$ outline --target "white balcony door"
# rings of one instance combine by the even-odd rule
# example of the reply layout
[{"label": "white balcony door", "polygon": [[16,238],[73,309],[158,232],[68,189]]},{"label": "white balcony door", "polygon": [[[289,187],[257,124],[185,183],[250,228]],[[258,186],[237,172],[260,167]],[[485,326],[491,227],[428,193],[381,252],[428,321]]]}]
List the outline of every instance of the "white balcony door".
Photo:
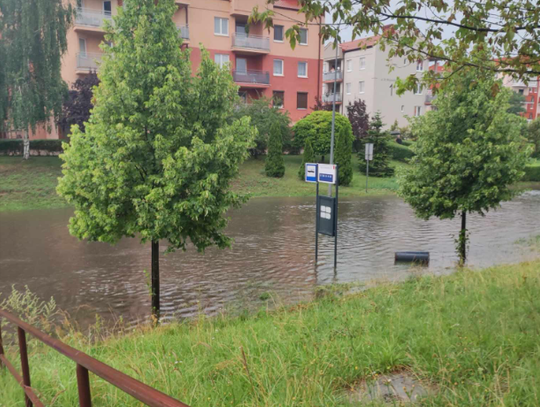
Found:
[{"label": "white balcony door", "polygon": [[236,30],[235,31],[237,35],[241,35],[245,36],[247,35],[246,30],[246,25],[244,24],[238,24],[237,22],[236,26]]},{"label": "white balcony door", "polygon": [[79,45],[80,51],[79,49],[80,54],[82,57],[86,57],[87,55],[87,46],[86,39],[82,38],[79,38]]},{"label": "white balcony door", "polygon": [[247,74],[247,59],[243,58],[236,58],[236,71],[239,73]]},{"label": "white balcony door", "polygon": [[109,15],[109,17],[112,13],[112,8],[111,1],[104,1],[103,4],[103,11],[105,15]]}]

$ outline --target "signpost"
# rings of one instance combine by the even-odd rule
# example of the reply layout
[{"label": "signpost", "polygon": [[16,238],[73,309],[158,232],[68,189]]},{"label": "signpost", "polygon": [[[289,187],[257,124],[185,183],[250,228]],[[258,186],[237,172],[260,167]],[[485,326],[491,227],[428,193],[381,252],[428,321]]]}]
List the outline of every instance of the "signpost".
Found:
[{"label": "signpost", "polygon": [[373,160],[373,143],[367,143],[365,146],[365,150],[366,170],[366,193],[368,192],[368,188],[369,168],[369,161]]},{"label": "signpost", "polygon": [[[317,186],[316,207],[316,228],[315,251],[316,263],[318,259],[318,237],[320,233],[328,236],[334,237],[334,268],[337,268],[337,240],[338,198],[338,191],[339,187],[338,176],[338,166],[334,164],[319,164],[305,163],[305,182],[316,182]],[[328,184],[330,189],[335,184],[336,192],[335,197],[319,195],[319,183]]]}]

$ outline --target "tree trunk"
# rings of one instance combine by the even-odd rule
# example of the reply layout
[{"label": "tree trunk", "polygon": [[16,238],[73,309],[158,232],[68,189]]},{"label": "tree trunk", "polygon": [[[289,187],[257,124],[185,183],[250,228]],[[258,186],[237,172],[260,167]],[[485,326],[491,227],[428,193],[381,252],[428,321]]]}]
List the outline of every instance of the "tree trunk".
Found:
[{"label": "tree trunk", "polygon": [[24,133],[23,140],[23,158],[24,160],[28,160],[30,156],[30,147],[29,134],[27,129]]},{"label": "tree trunk", "polygon": [[465,264],[466,260],[467,252],[466,254],[467,248],[467,240],[466,217],[467,213],[464,209],[462,212],[461,225],[461,229],[459,239],[458,248],[460,260],[460,265],[462,266]]},{"label": "tree trunk", "polygon": [[151,297],[152,309],[152,316],[154,324],[159,324],[160,316],[160,293],[159,270],[159,242],[159,240],[152,241],[152,258],[151,273],[152,293]]}]

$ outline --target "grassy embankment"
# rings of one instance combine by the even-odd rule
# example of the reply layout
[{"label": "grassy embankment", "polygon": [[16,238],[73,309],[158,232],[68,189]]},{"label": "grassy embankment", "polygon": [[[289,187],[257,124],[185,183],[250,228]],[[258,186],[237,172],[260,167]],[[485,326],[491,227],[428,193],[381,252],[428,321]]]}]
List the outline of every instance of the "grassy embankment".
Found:
[{"label": "grassy embankment", "polygon": [[[57,196],[55,189],[57,184],[57,180],[61,175],[61,162],[59,158],[53,157],[32,157],[27,162],[18,157],[0,157],[0,211],[54,208],[66,206],[64,200]],[[234,182],[234,186],[237,191],[250,194],[254,197],[277,196],[312,196],[315,192],[315,185],[307,184],[298,179],[297,172],[302,160],[301,156],[284,156],[286,165],[286,174],[284,178],[280,179],[269,178],[264,175],[264,157],[257,160],[250,159],[242,166],[239,178]],[[355,164],[355,173],[352,186],[348,188],[343,187],[339,192],[344,196],[365,195],[365,176],[360,174],[359,166]],[[395,178],[380,179],[372,177],[370,181],[371,194],[389,193],[397,188]],[[405,164],[394,162],[396,166]]]},{"label": "grassy embankment", "polygon": [[[251,317],[237,318],[226,317],[200,318],[190,322],[162,327],[154,331],[147,329],[88,345],[79,337],[71,337],[70,344],[115,367],[195,407],[212,406],[343,406],[366,405],[350,402],[351,389],[360,382],[388,372],[405,371],[419,379],[432,392],[423,401],[422,406],[512,406],[531,407],[540,405],[540,261],[518,265],[496,267],[479,272],[465,271],[442,277],[414,277],[404,283],[379,285],[362,292],[341,297],[332,293],[312,302],[270,312],[263,310]],[[39,390],[46,404],[55,399],[54,406],[76,406],[77,389],[74,364],[53,351],[46,351],[36,348],[31,353],[32,386]],[[139,404],[96,377],[91,377],[95,406],[134,406]],[[6,373],[0,373],[0,407],[22,406],[22,392]]]}]

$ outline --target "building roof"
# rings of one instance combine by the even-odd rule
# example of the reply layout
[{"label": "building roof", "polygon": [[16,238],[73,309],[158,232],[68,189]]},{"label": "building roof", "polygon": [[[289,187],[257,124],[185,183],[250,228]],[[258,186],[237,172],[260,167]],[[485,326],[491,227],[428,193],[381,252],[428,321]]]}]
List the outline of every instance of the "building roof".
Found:
[{"label": "building roof", "polygon": [[[340,44],[340,46],[343,52],[347,52],[363,48],[367,48],[375,46],[382,37],[384,35],[378,35],[356,40],[351,41]],[[383,34],[387,31],[394,31],[394,25],[387,25],[383,27],[382,26]]]},{"label": "building roof", "polygon": [[290,9],[295,10],[299,10],[300,6],[299,8],[298,1],[296,0],[277,0],[274,5],[274,7]]}]

